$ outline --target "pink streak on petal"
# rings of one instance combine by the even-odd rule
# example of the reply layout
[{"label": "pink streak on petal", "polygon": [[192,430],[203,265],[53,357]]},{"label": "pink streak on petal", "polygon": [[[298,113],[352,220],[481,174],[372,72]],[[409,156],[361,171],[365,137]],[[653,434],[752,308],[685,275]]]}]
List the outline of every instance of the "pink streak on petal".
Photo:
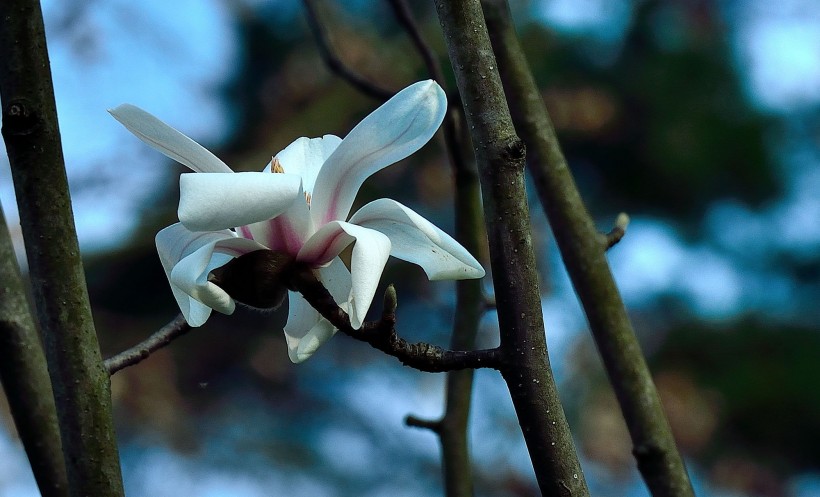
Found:
[{"label": "pink streak on petal", "polygon": [[253,237],[250,230],[248,226],[242,226],[238,228],[239,234],[243,237],[247,239],[253,239]]}]

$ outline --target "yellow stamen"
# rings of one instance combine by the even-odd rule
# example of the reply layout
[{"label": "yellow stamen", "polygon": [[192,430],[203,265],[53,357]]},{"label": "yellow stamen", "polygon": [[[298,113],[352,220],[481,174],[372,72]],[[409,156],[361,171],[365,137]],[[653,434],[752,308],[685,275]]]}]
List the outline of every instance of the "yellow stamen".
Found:
[{"label": "yellow stamen", "polygon": [[304,192],[304,193],[308,206],[310,206],[311,200],[311,194],[308,192]]},{"label": "yellow stamen", "polygon": [[278,158],[276,157],[272,157],[271,164],[271,172],[274,173],[284,173],[284,169],[281,164]]}]

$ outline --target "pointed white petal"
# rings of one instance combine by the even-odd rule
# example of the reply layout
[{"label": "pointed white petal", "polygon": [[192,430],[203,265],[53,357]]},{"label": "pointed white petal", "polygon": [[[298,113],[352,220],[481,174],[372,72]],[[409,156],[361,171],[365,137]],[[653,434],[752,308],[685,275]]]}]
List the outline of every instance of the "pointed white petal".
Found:
[{"label": "pointed white petal", "polygon": [[201,326],[208,318],[212,308],[224,313],[229,314],[233,312],[234,304],[232,299],[218,287],[207,281],[207,274],[215,268],[225,264],[232,258],[246,253],[265,248],[254,241],[238,237],[232,232],[228,230],[216,232],[191,232],[178,223],[161,230],[156,237],[156,243],[161,262],[176,300],[187,322],[194,327]]},{"label": "pointed white petal", "polygon": [[300,195],[300,177],[296,175],[253,172],[242,172],[238,173],[213,173],[203,174],[186,173],[180,176],[180,203],[178,213],[180,220],[187,229],[194,231],[202,231],[227,229],[273,218],[286,210]]},{"label": "pointed white petal", "polygon": [[413,84],[400,92],[360,122],[344,139],[326,161],[317,178],[313,191],[311,213],[318,226],[332,220],[345,220],[359,188],[366,178],[385,167],[401,160],[418,150],[432,137],[440,125],[446,112],[447,106],[445,92],[434,82],[429,80]]},{"label": "pointed white petal", "polygon": [[481,278],[485,275],[485,271],[478,261],[461,245],[446,233],[409,208],[391,199],[379,199],[364,206],[351,217],[349,222],[378,231],[388,236],[392,243],[391,255],[416,264],[422,267],[430,280],[463,279]]},{"label": "pointed white petal", "polygon": [[109,109],[109,113],[135,135],[143,141],[168,157],[184,165],[197,172],[233,172],[228,166],[209,151],[187,136],[168,125],[149,113],[131,104],[123,104],[113,109]]},{"label": "pointed white petal", "polygon": [[[299,293],[289,291],[289,311],[288,320],[284,330],[288,347],[288,355],[292,362],[299,363],[307,359],[325,342],[337,331],[330,322],[323,318]],[[350,293],[351,285],[350,274],[340,259],[336,258],[326,267],[317,270],[318,277],[343,309],[347,310],[347,304],[345,300]]]},{"label": "pointed white petal", "polygon": [[356,329],[360,328],[365,318],[373,299],[383,270],[390,253],[391,243],[387,236],[377,231],[340,221],[334,221],[320,228],[305,244],[296,259],[317,265],[323,264],[336,257],[342,250],[355,241],[351,258],[351,273],[352,287],[348,300],[351,325]]},{"label": "pointed white petal", "polygon": [[[335,135],[325,135],[320,138],[299,138],[275,155],[286,174],[295,174],[301,176],[303,181],[303,188],[308,192],[312,192],[319,171],[324,163],[343,140]],[[270,164],[264,171],[270,172]]]}]

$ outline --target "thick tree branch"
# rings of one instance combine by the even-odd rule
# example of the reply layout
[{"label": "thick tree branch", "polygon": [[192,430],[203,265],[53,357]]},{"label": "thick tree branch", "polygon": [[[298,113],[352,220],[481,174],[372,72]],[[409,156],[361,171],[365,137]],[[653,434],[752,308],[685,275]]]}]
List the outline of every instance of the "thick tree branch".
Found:
[{"label": "thick tree branch", "polygon": [[153,353],[169,344],[174,340],[192,330],[181,313],[180,314],[170,322],[154,333],[148,338],[142,342],[132,347],[105,360],[104,364],[107,371],[111,375],[122,369],[136,364],[144,360]]},{"label": "thick tree branch", "polygon": [[41,10],[36,0],[4,0],[0,5],[0,87],[3,123],[2,131],[9,157],[20,214],[37,314],[43,335],[44,346],[54,393],[71,496],[115,497],[124,495],[112,419],[109,376],[103,365],[93,323],[73,219],[61,145]]},{"label": "thick tree branch", "polygon": [[53,395],[45,358],[35,324],[26,299],[24,286],[4,216],[0,205],[0,377],[18,433],[27,454],[41,494],[45,497],[68,497],[68,486]]},{"label": "thick tree branch", "polygon": [[544,495],[589,495],[566,418],[563,412],[549,365],[524,183],[524,148],[513,127],[480,6],[477,0],[437,0],[436,5],[470,129],[480,175],[501,336],[501,349],[505,361],[501,370],[509,389],[528,448],[540,489]]},{"label": "thick tree branch", "polygon": [[649,371],[605,257],[606,245],[601,243],[596,228],[583,203],[561,150],[542,98],[520,47],[505,0],[482,0],[516,127],[523,138],[530,153],[528,165],[563,259],[585,311],[597,345],[630,431],[639,468],[652,494],[657,497],[691,497],[693,493],[682,459],[678,452]]},{"label": "thick tree branch", "polygon": [[332,49],[325,28],[318,16],[314,0],[303,0],[309,26],[314,35],[320,55],[329,69],[360,92],[377,100],[384,102],[393,96],[395,92],[384,89],[369,81],[345,65]]},{"label": "thick tree branch", "polygon": [[449,350],[423,342],[410,343],[397,335],[395,328],[395,311],[397,302],[395,290],[391,284],[385,293],[382,317],[379,321],[367,322],[358,330],[352,328],[347,313],[339,307],[330,294],[308,268],[298,268],[292,271],[288,283],[289,288],[300,292],[313,307],[339,330],[352,338],[362,341],[383,352],[398,359],[404,365],[426,372],[441,372],[465,369],[499,368],[500,355],[498,349],[489,349],[469,351]]}]

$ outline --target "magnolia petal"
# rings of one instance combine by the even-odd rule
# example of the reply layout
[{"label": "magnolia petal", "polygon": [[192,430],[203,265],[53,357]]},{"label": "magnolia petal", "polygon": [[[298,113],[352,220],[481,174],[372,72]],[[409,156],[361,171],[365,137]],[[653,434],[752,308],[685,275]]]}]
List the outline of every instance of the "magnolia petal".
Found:
[{"label": "magnolia petal", "polygon": [[[318,174],[323,164],[343,140],[335,135],[325,135],[320,138],[298,138],[275,156],[286,174],[295,174],[301,176],[305,191],[312,192]],[[264,171],[270,172],[270,164]]]},{"label": "magnolia petal", "polygon": [[254,241],[236,237],[235,233],[228,230],[216,232],[191,232],[178,223],[161,230],[156,236],[156,243],[161,262],[176,300],[187,322],[194,327],[202,326],[208,318],[212,308],[227,314],[233,313],[234,301],[220,288],[207,281],[207,276],[210,271],[228,262],[231,258],[264,248]]},{"label": "magnolia petal", "polygon": [[205,231],[227,229],[273,218],[286,210],[299,196],[301,189],[301,180],[298,175],[282,174],[271,174],[259,172],[241,172],[235,173],[182,174],[180,178],[180,201],[178,213],[180,220],[185,227],[193,231]]},{"label": "magnolia petal", "polygon": [[228,166],[205,148],[187,136],[163,122],[149,113],[131,104],[123,104],[113,109],[109,109],[110,114],[141,140],[168,157],[184,165],[197,172],[233,172]]},{"label": "magnolia petal", "polygon": [[[289,292],[289,315],[284,330],[288,347],[288,355],[292,362],[299,363],[310,357],[321,345],[332,337],[336,330],[330,322],[325,319],[297,292]],[[317,270],[319,278],[337,302],[343,309],[347,310],[347,304],[345,300],[350,293],[351,287],[350,273],[339,258],[335,258],[329,266]]]},{"label": "magnolia petal", "polygon": [[295,199],[287,209],[276,217],[248,225],[247,228],[253,239],[265,245],[272,250],[287,253],[295,256],[304,243],[314,231],[313,223],[310,214],[309,208],[304,196],[304,192],[301,187]]},{"label": "magnolia petal", "polygon": [[360,187],[366,178],[385,167],[401,160],[418,150],[433,136],[443,120],[447,106],[445,94],[435,81],[429,80],[416,83],[404,89],[360,122],[341,142],[322,167],[313,189],[311,213],[318,226],[333,220],[345,220]]},{"label": "magnolia petal", "polygon": [[355,241],[351,257],[351,290],[348,300],[351,325],[356,329],[360,328],[370,307],[386,262],[390,254],[391,243],[387,236],[377,231],[340,221],[333,221],[320,228],[304,245],[297,256],[297,260],[319,265],[326,263],[334,258],[345,248]]},{"label": "magnolia petal", "polygon": [[478,261],[461,245],[449,235],[409,208],[391,199],[379,199],[362,207],[350,219],[351,223],[378,231],[386,235],[392,243],[391,255],[416,264],[422,267],[430,280],[463,279],[481,278],[485,275],[485,271]]}]

